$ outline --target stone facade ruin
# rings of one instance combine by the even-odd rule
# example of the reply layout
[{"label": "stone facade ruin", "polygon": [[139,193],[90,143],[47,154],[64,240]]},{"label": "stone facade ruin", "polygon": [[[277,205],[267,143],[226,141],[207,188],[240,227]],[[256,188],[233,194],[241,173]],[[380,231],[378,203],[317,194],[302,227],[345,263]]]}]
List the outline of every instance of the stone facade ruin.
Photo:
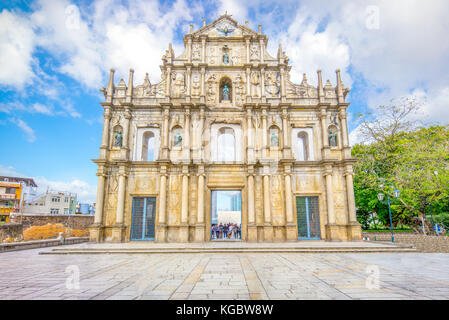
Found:
[{"label": "stone facade ruin", "polygon": [[328,80],[324,85],[319,70],[317,87],[309,84],[305,75],[300,85],[291,82],[289,60],[281,46],[274,58],[267,51],[267,38],[260,29],[256,32],[245,25],[240,25],[227,13],[213,22],[184,36],[185,51],[176,57],[171,43],[162,58],[162,81],[152,84],[147,75],[142,84],[133,85],[134,70],[130,70],[128,84],[122,79],[116,84],[112,68],[107,88],[102,89],[105,96],[103,132],[99,158],[94,160],[98,167],[98,186],[95,221],[90,228],[90,241],[107,242],[126,242],[140,238],[160,242],[210,242],[211,222],[211,195],[214,190],[237,190],[241,192],[241,218],[242,240],[255,242],[290,241],[313,238],[328,240],[361,240],[361,229],[356,219],[351,151],[348,138],[346,94],[350,91],[341,83],[340,70],[336,70],[336,88]]}]

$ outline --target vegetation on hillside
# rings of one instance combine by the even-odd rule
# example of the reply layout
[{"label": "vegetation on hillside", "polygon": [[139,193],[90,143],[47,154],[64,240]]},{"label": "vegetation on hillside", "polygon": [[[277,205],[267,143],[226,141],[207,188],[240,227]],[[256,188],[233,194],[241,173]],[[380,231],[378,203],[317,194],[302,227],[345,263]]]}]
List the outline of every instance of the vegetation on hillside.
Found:
[{"label": "vegetation on hillside", "polygon": [[[394,104],[379,107],[379,116],[374,119],[361,115],[362,123],[360,127],[363,142],[354,146],[352,150],[352,156],[358,160],[355,166],[354,188],[356,201],[358,220],[367,229],[373,212],[377,214],[380,225],[389,226],[388,205],[379,201],[376,195],[381,192],[392,199],[392,218],[394,226],[406,225],[418,230],[423,221],[426,232],[431,230],[431,215],[435,223],[449,227],[449,126],[423,126],[416,122],[410,120],[419,110],[420,106],[414,99],[402,99]],[[395,199],[393,192],[394,187],[401,191],[399,199]]]}]

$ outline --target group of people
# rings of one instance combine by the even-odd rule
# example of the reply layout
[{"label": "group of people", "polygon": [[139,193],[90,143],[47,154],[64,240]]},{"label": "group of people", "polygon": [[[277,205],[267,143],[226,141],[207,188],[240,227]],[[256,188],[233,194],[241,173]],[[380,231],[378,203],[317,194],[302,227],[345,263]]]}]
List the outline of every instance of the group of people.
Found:
[{"label": "group of people", "polygon": [[218,224],[212,224],[211,231],[211,239],[214,240],[237,239],[241,239],[241,225],[240,225],[233,223],[222,223]]}]

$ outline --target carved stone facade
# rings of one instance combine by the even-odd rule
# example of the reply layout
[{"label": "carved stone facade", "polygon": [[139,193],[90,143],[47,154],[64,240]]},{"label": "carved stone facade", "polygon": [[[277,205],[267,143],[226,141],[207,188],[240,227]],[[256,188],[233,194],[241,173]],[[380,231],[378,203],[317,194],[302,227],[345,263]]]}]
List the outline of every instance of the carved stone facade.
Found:
[{"label": "carved stone facade", "polygon": [[[319,238],[326,240],[360,240],[362,230],[356,220],[351,152],[349,144],[346,111],[349,105],[345,100],[348,89],[344,88],[337,69],[336,88],[328,81],[324,86],[318,70],[318,87],[308,84],[306,75],[300,85],[290,82],[288,59],[280,46],[276,57],[272,57],[266,50],[268,40],[259,27],[258,32],[238,23],[226,14],[213,22],[184,36],[185,52],[176,57],[171,45],[162,58],[162,81],[152,85],[147,76],[142,84],[134,86],[132,68],[127,86],[122,78],[116,86],[112,69],[107,89],[101,89],[105,95],[103,133],[99,158],[94,160],[98,167],[98,187],[95,222],[90,229],[91,241],[126,242],[132,240],[133,204],[136,199],[155,199],[154,240],[158,242],[199,242],[210,241],[211,207],[211,191],[216,190],[241,190],[242,241],[298,241],[301,226],[297,214],[298,198],[313,197],[316,201]],[[220,136],[223,132],[233,136],[231,146],[221,146]]]}]

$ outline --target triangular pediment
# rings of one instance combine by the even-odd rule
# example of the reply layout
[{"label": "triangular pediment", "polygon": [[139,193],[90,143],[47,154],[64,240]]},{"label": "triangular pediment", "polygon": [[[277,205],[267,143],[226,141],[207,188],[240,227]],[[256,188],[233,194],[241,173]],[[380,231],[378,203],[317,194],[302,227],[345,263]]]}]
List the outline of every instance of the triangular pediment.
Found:
[{"label": "triangular pediment", "polygon": [[232,18],[231,15],[225,14],[217,19],[196,31],[192,35],[194,36],[207,35],[211,37],[238,37],[249,34],[250,35],[257,35],[257,32],[245,26],[239,25],[237,21]]}]

